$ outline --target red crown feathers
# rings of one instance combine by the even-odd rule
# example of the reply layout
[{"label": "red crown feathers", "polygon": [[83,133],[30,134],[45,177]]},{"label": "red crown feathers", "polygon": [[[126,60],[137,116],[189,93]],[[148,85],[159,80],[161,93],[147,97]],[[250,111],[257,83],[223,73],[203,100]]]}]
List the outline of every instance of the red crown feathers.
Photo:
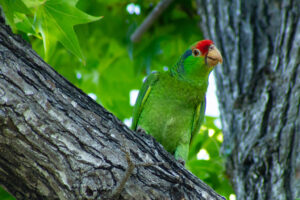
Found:
[{"label": "red crown feathers", "polygon": [[213,41],[209,40],[201,40],[203,41],[199,41],[196,45],[196,48],[200,50],[202,55],[203,55],[207,54],[209,46],[213,44]]}]

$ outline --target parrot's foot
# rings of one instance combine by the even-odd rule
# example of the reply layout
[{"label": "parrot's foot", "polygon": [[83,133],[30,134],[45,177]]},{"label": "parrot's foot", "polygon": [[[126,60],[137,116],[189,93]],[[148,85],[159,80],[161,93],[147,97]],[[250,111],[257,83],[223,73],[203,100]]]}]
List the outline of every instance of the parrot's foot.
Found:
[{"label": "parrot's foot", "polygon": [[142,128],[139,126],[138,125],[136,132],[139,133],[146,134],[146,131]]},{"label": "parrot's foot", "polygon": [[189,143],[182,143],[184,144],[180,144],[176,149],[174,155],[176,160],[180,162],[184,167],[185,163],[185,162],[188,158],[189,147]]},{"label": "parrot's foot", "polygon": [[185,166],[185,159],[184,161],[181,157],[180,159],[179,157],[178,162],[184,166]]}]

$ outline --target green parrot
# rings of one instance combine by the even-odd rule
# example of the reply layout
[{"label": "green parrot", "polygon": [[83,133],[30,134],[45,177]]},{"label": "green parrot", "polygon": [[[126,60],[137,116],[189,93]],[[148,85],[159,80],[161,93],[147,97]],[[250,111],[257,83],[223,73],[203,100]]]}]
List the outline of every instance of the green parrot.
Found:
[{"label": "green parrot", "polygon": [[135,130],[141,128],[148,134],[152,135],[166,150],[174,155],[176,159],[184,163],[188,159],[189,146],[193,136],[198,132],[204,118],[205,113],[206,101],[205,96],[208,85],[208,78],[210,73],[217,64],[222,62],[222,56],[211,40],[204,40],[197,42],[184,52],[178,61],[169,71],[163,72],[156,72],[149,75],[140,90],[135,105],[133,113],[132,129]]}]

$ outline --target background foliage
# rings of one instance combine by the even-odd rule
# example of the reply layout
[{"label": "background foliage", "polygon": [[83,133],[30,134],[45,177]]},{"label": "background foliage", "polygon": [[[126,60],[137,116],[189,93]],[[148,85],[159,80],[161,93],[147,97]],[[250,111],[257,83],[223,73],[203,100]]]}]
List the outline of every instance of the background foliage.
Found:
[{"label": "background foliage", "polygon": [[[134,1],[120,0],[93,0],[87,1],[81,0],[0,0],[0,4],[5,12],[7,22],[15,33],[21,34],[44,59],[62,75],[93,98],[99,103],[116,115],[121,120],[129,119],[132,114],[132,106],[130,102],[130,92],[140,88],[144,77],[153,70],[162,71],[174,64],[183,51],[191,44],[203,38],[197,23],[200,19],[196,13],[195,2],[188,0],[184,1],[177,0],[172,4],[143,36],[139,43],[133,44],[130,40],[130,36],[141,23],[159,1],[155,0],[138,0]],[[213,123],[217,118],[207,117],[205,123],[197,137],[192,141],[189,159],[185,167],[228,199],[233,192],[225,174],[223,158],[219,153],[219,149],[222,142],[222,131]],[[0,190],[0,199],[11,199],[4,190]],[[200,151],[206,153],[208,157],[201,158]]]}]

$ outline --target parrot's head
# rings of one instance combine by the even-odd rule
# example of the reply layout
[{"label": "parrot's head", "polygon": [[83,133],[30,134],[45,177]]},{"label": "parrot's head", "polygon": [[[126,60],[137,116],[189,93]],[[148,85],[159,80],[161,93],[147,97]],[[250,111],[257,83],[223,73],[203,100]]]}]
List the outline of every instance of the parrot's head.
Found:
[{"label": "parrot's head", "polygon": [[222,63],[222,58],[221,54],[217,48],[211,40],[203,40],[195,43],[188,49],[185,52],[180,58],[176,65],[171,70],[171,74],[176,75],[182,78],[187,80],[196,81],[208,78],[209,75],[212,70],[218,63]]},{"label": "parrot's head", "polygon": [[198,42],[190,48],[193,57],[199,57],[203,59],[204,59],[206,65],[210,67],[214,67],[215,66],[219,63],[222,63],[222,57],[219,51],[212,41],[210,40],[203,40]]}]

